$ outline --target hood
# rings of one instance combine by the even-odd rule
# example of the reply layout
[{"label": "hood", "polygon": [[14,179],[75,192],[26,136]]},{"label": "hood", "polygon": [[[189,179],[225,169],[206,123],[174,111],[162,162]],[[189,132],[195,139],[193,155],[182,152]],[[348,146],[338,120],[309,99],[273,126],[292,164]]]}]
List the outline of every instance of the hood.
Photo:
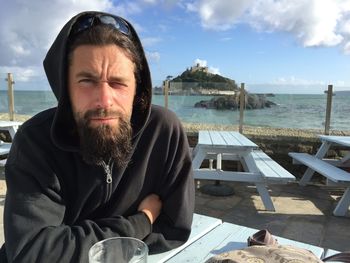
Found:
[{"label": "hood", "polygon": [[[77,136],[72,110],[68,94],[68,65],[67,58],[69,37],[72,27],[79,18],[87,14],[110,14],[90,11],[80,13],[69,20],[64,26],[50,48],[43,62],[46,75],[52,90],[58,101],[58,105],[55,114],[51,128],[51,136],[56,146],[64,150],[76,150],[79,145],[79,140]],[[152,89],[151,78],[148,64],[139,38],[134,28],[129,22],[125,20],[130,28],[133,41],[141,52],[142,69],[140,73],[141,79],[137,85],[131,121],[134,139],[139,135],[149,118],[150,110]],[[139,103],[141,101],[144,103]]]}]

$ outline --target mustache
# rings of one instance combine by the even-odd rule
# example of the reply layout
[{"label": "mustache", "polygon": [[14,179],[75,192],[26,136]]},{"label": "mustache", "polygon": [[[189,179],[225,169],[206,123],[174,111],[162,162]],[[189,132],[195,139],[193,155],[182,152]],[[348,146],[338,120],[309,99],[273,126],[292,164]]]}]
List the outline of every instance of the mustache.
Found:
[{"label": "mustache", "polygon": [[105,117],[111,118],[115,118],[122,117],[122,114],[118,111],[113,111],[105,109],[95,109],[93,110],[88,110],[84,115],[84,119],[87,121],[91,119],[92,118],[96,118],[94,117],[101,118],[107,118]]}]

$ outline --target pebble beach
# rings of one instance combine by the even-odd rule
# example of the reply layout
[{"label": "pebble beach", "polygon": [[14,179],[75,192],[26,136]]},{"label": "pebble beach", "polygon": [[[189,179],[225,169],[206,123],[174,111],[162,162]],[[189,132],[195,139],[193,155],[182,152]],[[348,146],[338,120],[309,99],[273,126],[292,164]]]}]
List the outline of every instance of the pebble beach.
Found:
[{"label": "pebble beach", "polygon": [[[304,129],[282,128],[268,127],[252,126],[248,126],[244,125],[243,128],[243,133],[248,136],[258,136],[274,138],[275,137],[286,137],[309,138],[316,138],[316,134],[324,134],[324,130],[312,129]],[[220,125],[210,124],[188,123],[183,123],[183,127],[188,134],[194,134],[201,130],[219,130],[238,131],[240,126],[236,125]],[[350,136],[350,131],[331,130],[329,135]],[[32,116],[26,115],[22,115],[16,114],[14,121],[25,121]],[[0,120],[9,120],[9,113],[0,113]]]}]

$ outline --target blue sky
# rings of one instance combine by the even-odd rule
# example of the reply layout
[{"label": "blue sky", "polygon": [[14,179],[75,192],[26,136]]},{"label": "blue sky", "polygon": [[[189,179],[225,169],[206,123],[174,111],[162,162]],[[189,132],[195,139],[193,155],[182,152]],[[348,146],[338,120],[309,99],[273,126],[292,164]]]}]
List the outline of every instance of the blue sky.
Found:
[{"label": "blue sky", "polygon": [[49,1],[41,0],[23,1],[16,0],[3,3],[0,12],[0,76],[4,76],[8,72],[13,72],[18,88],[39,87],[46,86],[42,65],[42,61],[48,48],[60,29],[69,18],[78,12],[88,10],[99,10],[121,15],[134,24],[141,38],[150,64],[154,85],[159,85],[168,75],[176,76],[196,63],[208,66],[211,71],[233,79],[238,83],[244,82],[249,90],[253,92],[296,93],[323,93],[328,84],[333,84],[336,90],[350,90],[350,0],[191,0],[146,0],[124,1],[96,0],[55,0]]}]

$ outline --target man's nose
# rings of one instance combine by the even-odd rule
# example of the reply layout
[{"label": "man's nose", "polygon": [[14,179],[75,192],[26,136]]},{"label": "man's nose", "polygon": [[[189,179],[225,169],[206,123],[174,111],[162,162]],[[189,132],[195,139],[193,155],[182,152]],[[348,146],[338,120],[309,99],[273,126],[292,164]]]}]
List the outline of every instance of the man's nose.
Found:
[{"label": "man's nose", "polygon": [[98,108],[108,108],[112,106],[113,102],[113,98],[112,89],[107,81],[101,81],[98,88],[97,105]]}]

